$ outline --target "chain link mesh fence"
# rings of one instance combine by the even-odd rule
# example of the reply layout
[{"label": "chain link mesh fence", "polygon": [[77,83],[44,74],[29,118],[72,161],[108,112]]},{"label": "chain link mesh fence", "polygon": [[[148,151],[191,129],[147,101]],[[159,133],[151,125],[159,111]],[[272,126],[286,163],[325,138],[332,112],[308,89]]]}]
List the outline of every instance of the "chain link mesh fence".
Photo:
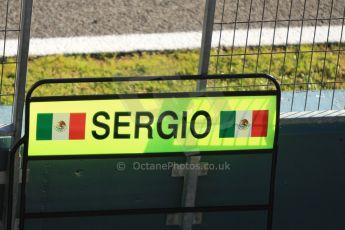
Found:
[{"label": "chain link mesh fence", "polygon": [[[345,2],[341,0],[290,0],[286,1],[278,0],[217,0],[215,21],[213,26],[214,30],[209,71],[210,74],[261,73],[267,73],[273,75],[280,83],[283,91],[282,100],[282,111],[296,111],[338,109],[344,109],[345,105]],[[20,34],[20,10],[14,10],[22,7],[22,0],[0,0],[0,106],[0,115],[5,107],[7,112],[12,105],[3,105],[13,102],[15,88],[17,61],[17,57],[7,57],[6,52]],[[234,89],[249,90],[268,87],[266,81],[262,80],[237,80],[225,82],[208,82],[208,90],[221,90],[225,87]],[[5,123],[12,123],[13,117],[6,115]]]},{"label": "chain link mesh fence", "polygon": [[[278,0],[218,0],[217,5],[219,14],[215,15],[214,27],[213,44],[216,48],[212,50],[210,62],[209,73],[225,74],[232,73],[249,73],[258,72],[273,75],[280,83],[283,91],[282,100],[282,112],[293,111],[344,109],[345,105],[345,37],[344,25],[345,17],[345,2],[341,0],[290,0],[286,1]],[[235,87],[245,87],[249,89],[256,87],[266,87],[266,82],[251,81],[253,82],[234,82]],[[208,89],[212,89],[213,85],[208,84]]]},{"label": "chain link mesh fence", "polygon": [[[12,123],[13,118],[12,114],[8,115],[9,107],[13,107],[14,96],[15,92],[16,70],[18,62],[16,57],[9,57],[6,53],[13,45],[13,41],[17,42],[19,38],[20,30],[20,14],[21,10],[22,2],[21,0],[0,0],[0,67],[0,109],[1,123]],[[11,38],[11,42],[9,42],[9,38]],[[7,105],[4,105],[5,100]]]}]

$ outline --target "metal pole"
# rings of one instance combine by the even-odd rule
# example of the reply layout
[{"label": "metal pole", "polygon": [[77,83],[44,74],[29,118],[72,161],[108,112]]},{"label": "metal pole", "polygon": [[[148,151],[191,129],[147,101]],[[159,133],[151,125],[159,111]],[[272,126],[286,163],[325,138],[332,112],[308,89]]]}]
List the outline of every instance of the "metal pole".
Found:
[{"label": "metal pole", "polygon": [[[22,133],[23,114],[25,98],[25,88],[26,84],[27,72],[29,49],[31,21],[33,0],[22,0],[22,8],[21,17],[20,32],[18,48],[17,67],[17,74],[15,86],[14,106],[13,113],[14,131],[12,141],[12,146],[21,139]],[[12,197],[13,195],[12,213],[5,213],[12,216],[10,223],[6,223],[8,229],[14,229],[16,214],[16,209],[18,201],[18,189],[20,170],[20,159],[18,154],[15,160],[14,166],[14,170],[13,175],[14,175],[13,192]]]},{"label": "metal pole", "polygon": [[[203,24],[201,47],[199,61],[199,69],[198,71],[200,75],[207,75],[208,73],[210,58],[212,39],[214,20],[215,10],[216,4],[216,0],[206,0],[204,17]],[[206,89],[207,85],[207,81],[205,80],[200,80],[197,84],[197,91],[202,91]]]},{"label": "metal pole", "polygon": [[17,75],[15,87],[14,108],[14,142],[18,141],[21,138],[22,130],[23,111],[25,98],[25,91],[27,72],[28,59],[30,36],[31,21],[32,9],[32,0],[23,0],[22,5],[21,24],[21,28],[19,41],[18,52],[18,56]]},{"label": "metal pole", "polygon": [[[216,0],[206,0],[205,7],[202,36],[200,55],[199,62],[199,71],[198,71],[200,75],[207,75],[209,66],[211,48],[212,38],[214,19],[215,12]],[[184,178],[184,182],[182,202],[184,207],[194,207],[195,205],[196,196],[198,180],[199,172],[196,170],[188,170]],[[182,220],[182,230],[191,230],[192,228],[195,213],[184,213]],[[200,156],[192,156],[187,158],[187,164],[200,164],[201,158]],[[207,86],[207,80],[201,80],[197,82],[197,91],[205,91]]]}]

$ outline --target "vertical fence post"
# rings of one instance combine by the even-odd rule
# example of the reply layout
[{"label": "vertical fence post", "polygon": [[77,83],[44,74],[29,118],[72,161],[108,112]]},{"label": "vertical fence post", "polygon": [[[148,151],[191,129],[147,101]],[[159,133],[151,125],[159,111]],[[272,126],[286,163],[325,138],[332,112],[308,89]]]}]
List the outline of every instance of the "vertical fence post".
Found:
[{"label": "vertical fence post", "polygon": [[[12,141],[12,146],[21,139],[22,132],[23,114],[25,98],[25,90],[27,73],[28,59],[30,36],[31,23],[32,9],[33,0],[22,0],[21,22],[20,27],[20,33],[18,46],[17,69],[17,75],[15,85],[15,91],[13,111],[13,115],[14,131]],[[6,211],[6,217],[4,220],[7,229],[15,229],[16,209],[18,201],[18,184],[20,181],[20,159],[18,155],[15,158],[13,170],[13,188],[12,199],[12,207]],[[12,185],[7,185],[7,187],[12,186]]]},{"label": "vertical fence post", "polygon": [[[206,0],[204,17],[203,24],[202,37],[200,54],[199,61],[199,68],[198,73],[201,75],[207,75],[208,73],[210,58],[212,39],[214,20],[215,11],[216,5],[216,0]],[[207,81],[205,80],[200,80],[197,84],[197,91],[201,91],[205,90],[207,85]]]},{"label": "vertical fence post", "polygon": [[30,37],[31,20],[32,10],[32,0],[23,0],[21,18],[21,29],[20,33],[18,51],[18,55],[17,59],[18,61],[16,82],[15,89],[13,121],[14,121],[14,142],[18,141],[21,137],[22,129],[23,111],[25,98],[25,90],[27,73],[28,57]]},{"label": "vertical fence post", "polygon": [[[215,12],[216,0],[206,0],[204,17],[203,24],[202,37],[200,54],[199,63],[199,69],[198,71],[200,75],[207,75],[208,73],[209,64],[211,48],[212,38],[214,19]],[[184,182],[182,200],[182,205],[185,207],[194,207],[195,203],[197,188],[199,172],[196,170],[190,170],[192,169],[186,171]],[[194,213],[184,213],[182,220],[182,230],[191,230],[192,228],[194,217]],[[186,158],[188,164],[200,164],[201,156],[190,156]],[[207,80],[199,80],[197,83],[197,91],[202,91],[206,90]]]}]

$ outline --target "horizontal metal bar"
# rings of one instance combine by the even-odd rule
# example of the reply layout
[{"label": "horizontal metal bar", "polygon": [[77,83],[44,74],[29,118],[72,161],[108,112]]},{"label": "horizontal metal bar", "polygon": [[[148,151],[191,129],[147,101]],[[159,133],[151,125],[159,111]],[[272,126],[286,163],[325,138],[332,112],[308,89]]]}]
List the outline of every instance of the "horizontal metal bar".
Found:
[{"label": "horizontal metal bar", "polygon": [[25,213],[24,216],[27,219],[38,219],[51,218],[74,217],[78,217],[101,216],[124,215],[154,214],[179,213],[207,212],[222,212],[245,211],[250,211],[267,210],[269,205],[264,204],[262,205],[240,205],[222,206],[200,207],[188,207],[166,208],[154,208],[132,209],[126,209],[104,210],[92,210],[78,211],[56,212],[35,212]]},{"label": "horizontal metal bar", "polygon": [[28,103],[34,91],[39,87],[43,85],[52,84],[57,84],[78,83],[97,83],[112,82],[116,83],[121,82],[135,82],[158,81],[166,81],[179,80],[177,81],[186,80],[201,80],[208,79],[206,80],[221,79],[242,79],[259,78],[266,79],[272,82],[276,88],[277,92],[280,92],[280,86],[278,82],[277,82],[275,78],[267,74],[257,73],[253,73],[251,74],[235,74],[213,75],[207,75],[207,77],[200,75],[185,75],[163,76],[159,76],[161,77],[156,76],[152,77],[153,76],[129,77],[109,77],[87,78],[74,78],[52,79],[46,79],[38,81],[28,90],[26,99]]},{"label": "horizontal metal bar", "polygon": [[[344,84],[345,82],[338,82],[340,81],[332,82],[325,81],[320,83],[310,82],[294,83],[285,83],[281,84],[281,86],[285,86],[298,85],[319,85],[323,88],[324,88],[326,87],[322,85],[329,84]],[[300,90],[302,91],[306,90],[304,89],[305,90]],[[334,90],[336,89],[331,89]],[[310,92],[310,89],[309,90]]]},{"label": "horizontal metal bar", "polygon": [[[298,54],[311,53],[322,53],[341,52],[345,52],[345,49],[337,49],[335,50],[329,49],[327,50],[305,50],[287,51],[273,52],[269,52],[243,53],[224,54],[214,54],[210,56],[213,57],[222,57],[241,56],[249,56],[266,55],[285,54],[295,54],[300,53]],[[250,46],[246,48],[253,47],[258,47],[256,46]],[[282,45],[276,45],[280,47]]]},{"label": "horizontal metal bar", "polygon": [[13,122],[12,124],[2,125],[0,125],[0,137],[3,136],[12,136],[14,132],[14,127]]},{"label": "horizontal metal bar", "polygon": [[284,19],[260,20],[255,20],[241,21],[223,22],[216,22],[213,24],[218,25],[227,25],[236,24],[253,23],[273,23],[286,22],[290,22],[315,21],[319,21],[324,20],[328,21],[328,20],[332,21],[337,20],[342,20],[345,18],[343,17],[335,17],[333,18],[306,18],[296,19],[298,18],[292,19]]},{"label": "horizontal metal bar", "polygon": [[161,93],[142,93],[132,94],[96,95],[85,95],[67,96],[61,95],[63,96],[53,96],[31,97],[29,102],[34,102],[57,101],[72,101],[93,100],[97,100],[114,99],[112,100],[129,99],[134,100],[148,98],[175,98],[198,97],[213,97],[236,96],[267,96],[278,95],[278,92],[274,90],[262,90],[256,91],[241,91],[237,92],[233,91],[215,92],[207,92],[209,91],[201,92],[194,92],[196,91],[191,92]]},{"label": "horizontal metal bar", "polygon": [[[15,64],[19,63],[16,61],[11,61],[9,62],[1,60],[0,63],[2,65]],[[6,59],[5,57],[4,59]]]},{"label": "horizontal metal bar", "polygon": [[21,30],[17,29],[0,29],[0,32],[18,32]]},{"label": "horizontal metal bar", "polygon": [[[288,86],[307,85],[320,85],[322,89],[327,87],[321,85],[330,84],[345,84],[345,80],[344,82],[335,81],[337,82],[330,82],[326,81],[328,82],[317,83],[313,82],[291,83],[284,83],[279,85],[284,86]],[[237,88],[243,88],[245,89],[251,87],[265,87],[272,86],[269,84],[257,84],[253,85],[232,85],[215,87],[211,86],[207,88],[210,89],[220,89]],[[337,89],[333,87],[329,90],[335,91]],[[302,89],[304,90],[297,90],[300,91],[305,91],[306,93],[306,89]]]},{"label": "horizontal metal bar", "polygon": [[0,97],[5,97],[6,95],[6,97],[10,96],[14,96],[14,93],[7,93],[5,94],[0,94]]},{"label": "horizontal metal bar", "polygon": [[204,156],[209,155],[207,156],[213,155],[211,156],[218,155],[248,155],[267,154],[269,155],[274,153],[276,149],[271,149],[247,150],[242,150],[220,151],[214,151],[192,152],[180,152],[158,153],[149,153],[141,154],[143,153],[133,154],[108,154],[86,155],[62,155],[40,156],[29,156],[29,160],[32,161],[63,160],[99,159],[107,159],[128,158],[126,159],[135,158],[151,158],[160,157],[158,158],[165,157],[181,157],[183,158],[191,156]]}]

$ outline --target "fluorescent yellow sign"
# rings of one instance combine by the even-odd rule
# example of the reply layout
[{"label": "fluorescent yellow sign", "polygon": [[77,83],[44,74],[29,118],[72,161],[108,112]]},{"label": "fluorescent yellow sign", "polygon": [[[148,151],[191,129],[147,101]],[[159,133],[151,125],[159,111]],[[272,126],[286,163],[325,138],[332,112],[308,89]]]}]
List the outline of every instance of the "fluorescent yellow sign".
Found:
[{"label": "fluorescent yellow sign", "polygon": [[29,156],[49,156],[119,154],[170,153],[177,152],[192,152],[259,149],[272,149],[274,144],[276,117],[276,96],[212,96],[208,97],[152,98],[63,101],[30,102],[29,131]]}]

